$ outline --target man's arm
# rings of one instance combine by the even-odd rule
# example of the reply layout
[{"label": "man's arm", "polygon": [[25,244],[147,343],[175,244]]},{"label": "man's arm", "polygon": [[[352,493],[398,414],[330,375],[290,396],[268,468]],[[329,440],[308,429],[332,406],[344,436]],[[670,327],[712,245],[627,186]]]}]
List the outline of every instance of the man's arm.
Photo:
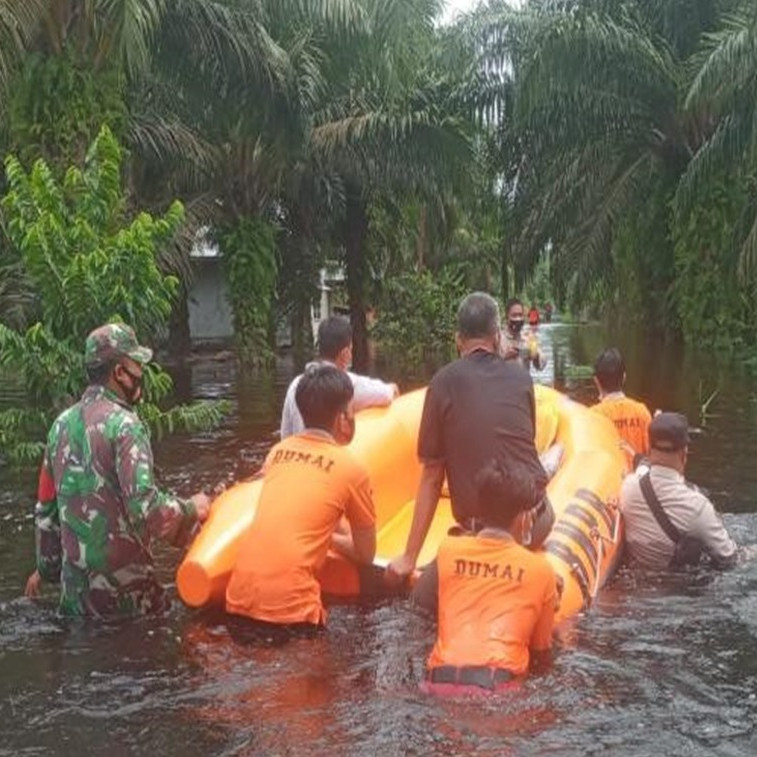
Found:
[{"label": "man's arm", "polygon": [[184,500],[158,489],[154,480],[153,457],[147,430],[139,419],[130,414],[122,422],[115,444],[116,471],[127,513],[134,527],[141,536],[160,538],[178,546],[188,543],[195,533],[198,522],[198,503],[202,511],[199,515],[207,515],[208,504],[207,497],[201,502],[198,494],[191,500]]},{"label": "man's arm", "polygon": [[332,545],[336,550],[357,563],[367,565],[372,563],[376,553],[376,540],[375,509],[369,476],[366,471],[362,470],[358,474],[358,484],[349,486],[349,496],[345,511],[345,515],[349,528],[338,527],[332,537]]},{"label": "man's arm", "polygon": [[335,532],[332,537],[332,546],[335,550],[355,563],[362,565],[370,565],[375,557],[376,545],[376,535],[375,526],[358,528]]},{"label": "man's arm", "polygon": [[541,672],[551,664],[552,654],[552,640],[555,612],[558,604],[557,581],[555,575],[550,566],[551,575],[545,591],[544,598],[540,614],[533,631],[529,645],[530,659],[530,669],[534,672]]},{"label": "man's arm", "polygon": [[739,552],[738,547],[729,534],[710,500],[699,491],[695,496],[701,498],[701,505],[699,514],[692,524],[689,535],[697,538],[701,541],[715,566],[721,568],[730,568],[738,562]]},{"label": "man's arm", "polygon": [[405,549],[404,554],[394,559],[387,568],[389,575],[399,579],[403,579],[411,574],[416,566],[418,557],[421,550],[435,513],[443,484],[445,472],[444,464],[440,462],[429,462],[424,464],[414,506],[413,518]]},{"label": "man's arm", "polygon": [[426,393],[418,436],[418,457],[423,464],[421,476],[416,496],[411,527],[404,554],[391,561],[386,570],[390,581],[400,581],[408,577],[413,571],[435,513],[444,479],[446,467],[445,463],[446,457],[444,427],[447,416],[448,407],[443,379],[437,378],[438,374],[432,380]]},{"label": "man's arm", "polygon": [[299,377],[291,382],[288,388],[283,405],[280,428],[280,436],[282,440],[287,437],[300,432],[303,425],[295,399],[295,393]]},{"label": "man's arm", "polygon": [[371,407],[381,407],[389,405],[399,393],[397,385],[393,383],[387,383],[381,380],[358,374],[347,372],[354,386],[354,393],[352,404],[355,411]]},{"label": "man's arm", "polygon": [[37,571],[42,580],[56,583],[60,581],[62,562],[61,534],[57,498],[49,454],[50,444],[45,450],[38,483],[38,499],[35,509],[35,542]]}]

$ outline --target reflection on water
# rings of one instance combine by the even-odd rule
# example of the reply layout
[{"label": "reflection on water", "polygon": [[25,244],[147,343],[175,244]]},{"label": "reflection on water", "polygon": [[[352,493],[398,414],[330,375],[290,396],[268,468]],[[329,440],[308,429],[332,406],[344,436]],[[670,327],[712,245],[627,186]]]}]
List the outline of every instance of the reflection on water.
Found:
[{"label": "reflection on water", "polygon": [[[0,754],[84,753],[233,754],[444,754],[450,753],[564,755],[604,754],[741,755],[757,753],[757,657],[753,653],[757,631],[757,563],[723,574],[693,573],[674,577],[623,573],[603,592],[590,612],[561,629],[556,664],[548,674],[525,681],[518,689],[491,700],[439,700],[421,695],[417,688],[434,634],[433,624],[401,602],[332,608],[328,632],[315,640],[295,640],[281,647],[262,641],[244,644],[232,639],[223,614],[191,612],[177,604],[168,616],[108,627],[61,623],[53,613],[54,589],[42,608],[18,598],[24,577],[31,568],[33,477],[2,472],[0,480]],[[700,430],[693,444],[690,477],[710,489],[718,505],[737,515],[726,515],[727,525],[740,543],[757,542],[753,499],[757,489],[754,384],[747,374],[637,338],[621,337],[615,342],[627,354],[629,392],[644,398],[653,407],[683,410]],[[275,438],[280,404],[293,367],[283,358],[271,376],[239,375],[229,362],[204,361],[190,366],[177,383],[179,394],[232,399],[236,411],[218,431],[167,440],[157,449],[161,480],[184,493],[252,473]],[[585,402],[595,399],[590,380],[565,378],[571,366],[590,364],[609,338],[599,328],[553,324],[539,330],[550,364],[536,379],[552,382]],[[163,576],[170,582],[177,554],[167,549],[158,553]],[[719,389],[708,419],[699,417],[700,395]]]}]

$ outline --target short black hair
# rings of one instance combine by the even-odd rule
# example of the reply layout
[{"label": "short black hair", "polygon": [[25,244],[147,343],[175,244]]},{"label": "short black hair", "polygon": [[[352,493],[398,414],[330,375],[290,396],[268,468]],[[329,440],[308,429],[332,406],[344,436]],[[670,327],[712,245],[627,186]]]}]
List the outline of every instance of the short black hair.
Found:
[{"label": "short black hair", "polygon": [[306,428],[314,428],[330,431],[338,414],[346,409],[353,396],[354,390],[351,380],[345,372],[330,364],[313,364],[306,369],[298,383],[295,394],[295,400]]},{"label": "short black hair", "polygon": [[478,509],[481,519],[487,526],[508,528],[516,516],[534,506],[538,498],[534,477],[525,466],[515,463],[506,466],[502,461],[492,459],[479,471],[474,480],[477,492]]},{"label": "short black hair", "polygon": [[518,297],[514,297],[507,300],[505,307],[505,317],[507,318],[512,307],[519,305],[523,308],[523,303]]},{"label": "short black hair", "polygon": [[104,386],[108,381],[117,361],[118,360],[110,360],[108,361],[85,366],[85,368],[89,384]]},{"label": "short black hair", "polygon": [[626,369],[624,360],[619,350],[615,346],[602,351],[597,358],[594,365],[594,373],[603,391],[608,392],[620,391],[623,386]]},{"label": "short black hair", "polygon": [[318,353],[321,358],[334,360],[342,350],[351,345],[353,336],[352,327],[349,319],[341,315],[333,315],[321,321],[318,327],[317,340]]},{"label": "short black hair", "polygon": [[468,339],[490,337],[497,333],[500,328],[499,306],[496,300],[488,294],[481,292],[475,292],[466,296],[460,304],[458,311],[458,331],[461,337]]}]

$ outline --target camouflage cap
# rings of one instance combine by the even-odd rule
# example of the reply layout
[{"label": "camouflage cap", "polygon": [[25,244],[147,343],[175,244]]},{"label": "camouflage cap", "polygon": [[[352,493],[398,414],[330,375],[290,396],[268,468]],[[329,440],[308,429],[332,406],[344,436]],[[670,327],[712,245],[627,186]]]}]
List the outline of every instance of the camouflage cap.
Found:
[{"label": "camouflage cap", "polygon": [[152,359],[153,353],[149,348],[139,345],[134,330],[126,324],[110,323],[99,327],[91,332],[88,336],[85,343],[85,362],[87,366],[101,365],[120,357],[126,356],[139,363],[143,364],[148,362]]}]

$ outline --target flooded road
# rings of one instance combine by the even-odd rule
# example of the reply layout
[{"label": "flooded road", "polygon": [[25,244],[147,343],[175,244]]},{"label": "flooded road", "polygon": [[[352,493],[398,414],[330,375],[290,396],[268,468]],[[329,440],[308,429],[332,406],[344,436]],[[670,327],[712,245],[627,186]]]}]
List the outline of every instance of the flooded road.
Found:
[{"label": "flooded road", "polygon": [[[491,700],[441,700],[423,696],[417,689],[434,636],[433,624],[400,601],[364,606],[334,606],[324,637],[276,645],[265,640],[245,645],[232,640],[223,614],[190,611],[177,602],[168,616],[106,627],[78,623],[64,624],[54,616],[55,588],[37,605],[18,597],[33,562],[33,474],[23,476],[0,469],[0,754],[110,754],[253,755],[310,754],[351,755],[449,754],[520,755],[748,755],[757,753],[757,562],[727,573],[668,576],[622,573],[600,595],[592,610],[561,629],[555,664],[548,674],[525,681],[518,689]],[[577,366],[590,364],[603,345],[618,344],[627,356],[629,393],[644,398],[649,406],[684,411],[695,428],[688,477],[709,489],[737,542],[757,543],[757,401],[757,381],[746,370],[627,336],[616,340],[597,327],[554,324],[540,330],[550,363],[537,380],[555,384],[583,402],[595,400],[591,382]],[[156,447],[160,482],[184,494],[254,472],[275,438],[281,401],[294,366],[283,358],[270,376],[238,375],[231,364],[209,360],[193,364],[177,382],[180,392],[197,397],[228,397],[235,411],[214,433],[171,438]],[[165,581],[171,582],[178,553],[164,548],[158,555]],[[703,418],[700,407],[715,389],[718,393]]]}]

